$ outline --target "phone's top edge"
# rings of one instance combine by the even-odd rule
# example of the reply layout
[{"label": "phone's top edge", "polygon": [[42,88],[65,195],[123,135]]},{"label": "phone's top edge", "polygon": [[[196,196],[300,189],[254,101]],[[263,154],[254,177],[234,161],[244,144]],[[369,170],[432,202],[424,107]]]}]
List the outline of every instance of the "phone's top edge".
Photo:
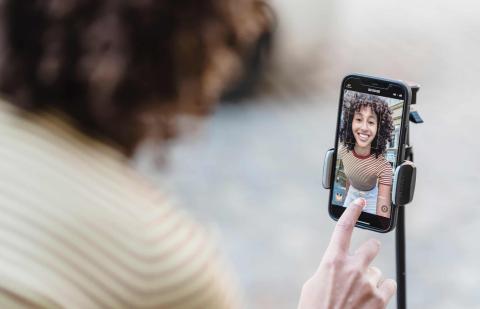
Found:
[{"label": "phone's top edge", "polygon": [[410,82],[411,84],[408,82],[401,80],[396,80],[388,78],[370,75],[359,73],[350,73],[345,76],[342,80],[342,89],[345,82],[348,78],[356,78],[354,77],[366,78],[375,79],[391,83],[397,84],[403,87],[404,87],[407,92],[407,97],[408,105],[414,104],[414,102],[412,102],[412,87],[419,89],[420,87],[421,86],[416,83]]},{"label": "phone's top edge", "polygon": [[420,84],[410,81],[406,81],[398,79],[394,79],[386,77],[380,76],[370,75],[362,73],[354,73],[356,72],[348,74],[342,79],[342,84],[347,78],[354,77],[361,77],[366,78],[377,79],[389,82],[397,83],[401,84],[407,88],[416,87],[420,88]]}]

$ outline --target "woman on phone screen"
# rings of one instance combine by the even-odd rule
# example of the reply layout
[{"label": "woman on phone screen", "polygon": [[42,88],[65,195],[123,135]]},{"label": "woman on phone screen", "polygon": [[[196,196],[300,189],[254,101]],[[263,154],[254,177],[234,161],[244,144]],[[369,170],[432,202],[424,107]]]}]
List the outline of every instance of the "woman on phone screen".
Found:
[{"label": "woman on phone screen", "polygon": [[387,142],[391,141],[391,135],[394,129],[391,111],[388,106],[387,102],[380,97],[361,93],[345,94],[344,99],[344,105],[342,126],[340,132],[339,158],[343,161],[345,174],[347,178],[347,194],[343,205],[348,205],[359,196],[367,201],[367,205],[363,211],[386,217],[390,216],[391,207],[392,167],[384,156]]}]

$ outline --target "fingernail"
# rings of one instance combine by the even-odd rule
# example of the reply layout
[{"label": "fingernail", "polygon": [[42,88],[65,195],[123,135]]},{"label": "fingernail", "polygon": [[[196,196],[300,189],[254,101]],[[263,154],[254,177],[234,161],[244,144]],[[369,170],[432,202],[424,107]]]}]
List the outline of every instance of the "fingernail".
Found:
[{"label": "fingernail", "polygon": [[354,200],[354,204],[358,205],[362,207],[362,209],[365,208],[366,204],[366,200],[363,198],[358,198]]}]

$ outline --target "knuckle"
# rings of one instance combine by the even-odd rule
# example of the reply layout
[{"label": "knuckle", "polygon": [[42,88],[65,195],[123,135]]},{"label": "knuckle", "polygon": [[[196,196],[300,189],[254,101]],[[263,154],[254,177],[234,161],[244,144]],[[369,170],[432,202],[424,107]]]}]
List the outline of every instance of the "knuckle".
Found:
[{"label": "knuckle", "polygon": [[365,278],[363,278],[361,282],[361,286],[362,288],[368,295],[370,297],[374,296],[374,292],[375,288],[372,284],[371,281]]},{"label": "knuckle", "polygon": [[330,258],[327,258],[324,262],[325,267],[326,267],[333,270],[337,270],[343,267],[344,263],[344,258],[338,255]]},{"label": "knuckle", "polygon": [[379,248],[377,244],[374,243],[377,241],[368,241],[358,249],[355,251],[355,255],[363,257],[369,259],[367,260],[372,260],[378,254],[379,250]]},{"label": "knuckle", "polygon": [[[360,267],[355,266],[351,266],[347,268],[346,271],[347,276],[353,279],[359,279],[361,278],[363,274],[360,268]],[[364,281],[367,282],[365,279]],[[363,280],[362,283],[363,284]]]}]

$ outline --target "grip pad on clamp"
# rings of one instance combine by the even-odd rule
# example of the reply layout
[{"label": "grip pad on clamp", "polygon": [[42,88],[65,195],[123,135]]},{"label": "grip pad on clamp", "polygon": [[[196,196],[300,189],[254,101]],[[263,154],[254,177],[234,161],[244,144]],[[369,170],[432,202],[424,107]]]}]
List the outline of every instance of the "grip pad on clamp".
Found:
[{"label": "grip pad on clamp", "polygon": [[406,161],[396,168],[394,176],[392,191],[392,201],[395,205],[400,206],[406,205],[412,201],[415,189],[416,177],[416,168],[414,164],[410,161]]},{"label": "grip pad on clamp", "polygon": [[333,166],[333,159],[334,149],[332,148],[327,151],[324,158],[323,169],[322,184],[325,190],[326,189],[330,189],[332,184],[331,183],[330,178]]}]

